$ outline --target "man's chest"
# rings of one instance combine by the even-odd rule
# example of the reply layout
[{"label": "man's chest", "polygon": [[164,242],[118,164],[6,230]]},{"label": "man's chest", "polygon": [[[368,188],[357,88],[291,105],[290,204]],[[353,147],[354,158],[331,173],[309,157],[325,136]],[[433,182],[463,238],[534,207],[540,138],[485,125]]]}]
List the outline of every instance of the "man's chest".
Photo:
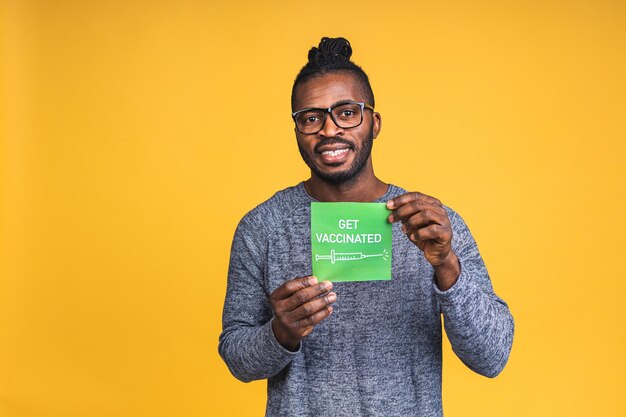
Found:
[{"label": "man's chest", "polygon": [[[392,279],[388,281],[346,282],[338,282],[334,284],[334,290],[339,295],[343,292],[344,301],[352,300],[356,306],[373,302],[384,303],[395,302],[412,303],[417,302],[430,304],[432,300],[432,286],[433,270],[425,260],[418,248],[411,243],[401,231],[398,224],[393,224],[391,264]],[[310,215],[308,209],[290,216],[289,220],[277,225],[267,241],[267,253],[264,274],[264,282],[267,292],[271,293],[286,281],[300,277],[312,275]]]}]

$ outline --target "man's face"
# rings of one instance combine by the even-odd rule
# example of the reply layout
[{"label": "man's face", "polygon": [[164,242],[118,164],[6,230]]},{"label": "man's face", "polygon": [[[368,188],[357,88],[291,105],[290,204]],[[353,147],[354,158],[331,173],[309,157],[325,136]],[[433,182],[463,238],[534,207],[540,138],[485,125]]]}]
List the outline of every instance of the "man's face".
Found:
[{"label": "man's face", "polygon": [[[321,130],[314,134],[302,134],[295,129],[299,150],[303,159],[314,175],[330,183],[337,184],[357,179],[364,168],[371,164],[370,156],[373,140],[378,134],[380,129],[380,115],[366,108],[363,114],[363,122],[359,126],[347,129],[338,127],[328,114]],[[364,90],[356,77],[348,72],[336,72],[317,77],[313,77],[297,87],[294,99],[294,112],[306,108],[327,108],[344,101],[367,102]]]}]

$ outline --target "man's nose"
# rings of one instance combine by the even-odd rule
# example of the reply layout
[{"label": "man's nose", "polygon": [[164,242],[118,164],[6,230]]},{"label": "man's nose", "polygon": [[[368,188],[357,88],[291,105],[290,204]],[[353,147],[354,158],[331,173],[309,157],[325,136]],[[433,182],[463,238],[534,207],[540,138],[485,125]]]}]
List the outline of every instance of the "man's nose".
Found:
[{"label": "man's nose", "polygon": [[327,137],[332,137],[337,135],[340,131],[344,130],[338,126],[334,121],[330,113],[327,113],[322,128],[317,134]]}]

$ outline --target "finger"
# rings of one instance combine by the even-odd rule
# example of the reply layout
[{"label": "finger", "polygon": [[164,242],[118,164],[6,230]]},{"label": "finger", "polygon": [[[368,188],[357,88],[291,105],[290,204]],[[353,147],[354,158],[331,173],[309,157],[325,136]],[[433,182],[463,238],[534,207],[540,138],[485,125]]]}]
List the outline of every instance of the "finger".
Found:
[{"label": "finger", "polygon": [[407,219],[415,214],[425,210],[441,214],[445,214],[445,209],[440,205],[432,201],[428,201],[423,199],[415,199],[417,200],[412,200],[401,206],[400,206],[393,211],[390,217],[392,217],[392,221],[401,221],[404,223]]},{"label": "finger", "polygon": [[[394,210],[387,220],[390,222],[401,220],[397,212],[399,208],[405,207],[404,210],[413,210],[413,212],[417,211],[421,207],[434,206],[443,207],[440,201],[433,197],[417,192],[410,193],[406,193],[391,200],[387,203],[387,207]],[[400,212],[401,215],[404,212]]]},{"label": "finger", "polygon": [[409,232],[413,232],[420,228],[427,226],[431,224],[438,224],[446,227],[449,223],[447,216],[432,209],[425,209],[403,220],[402,230],[406,233]]},{"label": "finger", "polygon": [[409,238],[415,242],[429,240],[434,240],[443,243],[449,242],[451,239],[451,233],[450,229],[441,225],[437,224],[433,224],[419,229],[410,234]]},{"label": "finger", "polygon": [[313,300],[301,305],[290,313],[290,319],[293,319],[294,321],[298,321],[315,314],[335,302],[337,297],[334,292],[329,292],[323,296],[313,299]]},{"label": "finger", "polygon": [[299,321],[295,323],[295,326],[300,329],[307,329],[303,335],[304,336],[308,335],[312,330],[312,328],[328,317],[333,311],[333,306],[327,306],[318,312]]},{"label": "finger", "polygon": [[272,293],[270,297],[273,301],[277,301],[286,299],[298,291],[311,286],[317,284],[317,278],[313,276],[305,276],[307,277],[296,278],[285,282]]},{"label": "finger", "polygon": [[304,304],[318,297],[326,295],[332,288],[332,283],[328,281],[324,281],[324,282],[302,289],[293,294],[287,299],[283,301],[284,305],[283,306],[285,312],[290,312],[295,310]]},{"label": "finger", "polygon": [[416,199],[421,200],[427,201],[433,203],[441,204],[441,202],[437,199],[428,195],[418,192],[409,192],[394,198],[387,202],[387,208],[392,209],[392,210],[411,201]]}]

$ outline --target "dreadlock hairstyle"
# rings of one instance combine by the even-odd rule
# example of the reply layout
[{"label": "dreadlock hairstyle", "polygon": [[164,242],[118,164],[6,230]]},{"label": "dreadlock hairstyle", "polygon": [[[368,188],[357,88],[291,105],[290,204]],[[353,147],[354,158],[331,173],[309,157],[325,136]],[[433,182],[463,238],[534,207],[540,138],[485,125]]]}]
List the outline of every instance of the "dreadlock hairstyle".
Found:
[{"label": "dreadlock hairstyle", "polygon": [[314,77],[318,77],[330,73],[344,71],[352,73],[358,80],[361,84],[366,95],[366,99],[369,104],[375,107],[374,95],[367,75],[360,67],[350,60],[352,53],[352,49],[348,40],[342,37],[334,38],[323,37],[318,46],[310,49],[308,53],[308,62],[300,71],[295,80],[293,85],[291,97],[292,109],[294,105],[295,91],[297,86]]}]

